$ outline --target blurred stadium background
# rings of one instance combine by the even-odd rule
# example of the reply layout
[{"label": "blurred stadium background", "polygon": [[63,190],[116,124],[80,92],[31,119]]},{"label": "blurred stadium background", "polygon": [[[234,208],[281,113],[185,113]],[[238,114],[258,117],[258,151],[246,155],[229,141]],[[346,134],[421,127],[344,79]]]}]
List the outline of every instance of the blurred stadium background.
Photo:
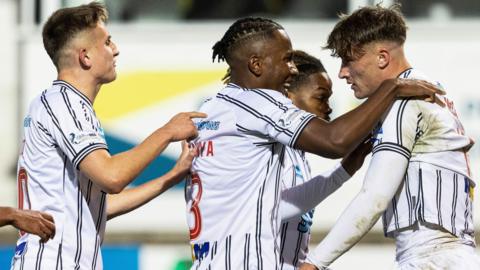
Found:
[{"label": "blurred stadium background", "polygon": [[[211,48],[235,19],[246,15],[260,15],[274,18],[284,25],[292,40],[294,48],[301,49],[321,58],[333,79],[334,93],[331,101],[335,117],[359,104],[353,97],[348,86],[336,77],[340,63],[322,48],[339,12],[346,13],[360,6],[377,3],[371,0],[179,0],[104,0],[110,13],[110,31],[121,52],[117,62],[118,80],[102,88],[95,105],[97,114],[103,123],[111,152],[122,151],[136,144],[177,112],[194,110],[206,98],[219,90],[227,66],[223,63],[211,63]],[[480,142],[480,87],[478,82],[480,70],[480,0],[402,0],[402,5],[409,27],[406,50],[411,64],[442,83],[455,102],[468,134],[476,141]],[[16,206],[15,176],[18,147],[22,137],[20,128],[29,101],[49,85],[55,77],[55,70],[43,48],[41,37],[41,25],[55,9],[90,2],[78,0],[0,0],[0,113],[1,117],[0,148],[0,205]],[[105,269],[155,269],[170,270],[189,269],[190,259],[183,193],[183,185],[179,185],[137,211],[109,221],[103,248]],[[374,228],[359,244],[332,265],[333,269],[392,269],[395,248],[393,242],[384,238],[378,223]],[[361,186],[365,165],[356,176],[317,208],[314,219],[312,243],[319,242]],[[172,145],[135,181],[134,186],[164,173],[173,165],[180,149],[180,145]],[[0,228],[0,270],[9,269],[17,234],[12,228]],[[310,156],[313,173],[319,173],[338,162]],[[477,144],[470,152],[474,177],[478,176],[480,165],[480,148]],[[476,202],[476,225],[480,225],[480,205]],[[384,0],[383,5],[392,4],[393,0]]]}]

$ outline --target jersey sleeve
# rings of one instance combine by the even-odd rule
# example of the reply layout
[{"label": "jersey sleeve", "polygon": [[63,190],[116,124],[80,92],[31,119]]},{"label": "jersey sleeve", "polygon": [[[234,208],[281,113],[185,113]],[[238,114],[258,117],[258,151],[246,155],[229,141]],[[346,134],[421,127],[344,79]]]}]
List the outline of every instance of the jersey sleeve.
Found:
[{"label": "jersey sleeve", "polygon": [[48,95],[42,95],[41,101],[46,113],[44,115],[50,133],[58,146],[73,164],[77,168],[81,161],[91,152],[98,149],[104,149],[108,150],[103,131],[88,100],[64,89],[59,92]]},{"label": "jersey sleeve", "polygon": [[406,99],[402,99],[395,102],[384,118],[382,122],[377,125],[373,132],[372,141],[373,139],[373,147],[372,151],[373,155],[381,151],[388,151],[397,153],[409,160],[411,156],[411,152],[416,139],[417,128],[422,118],[422,116],[418,109],[414,100]]},{"label": "jersey sleeve", "polygon": [[314,118],[315,116],[294,106],[291,100],[274,90],[258,89],[250,89],[238,97],[234,109],[237,120],[237,126],[240,131],[256,132],[290,147],[294,146],[296,141],[303,130],[310,120]]}]

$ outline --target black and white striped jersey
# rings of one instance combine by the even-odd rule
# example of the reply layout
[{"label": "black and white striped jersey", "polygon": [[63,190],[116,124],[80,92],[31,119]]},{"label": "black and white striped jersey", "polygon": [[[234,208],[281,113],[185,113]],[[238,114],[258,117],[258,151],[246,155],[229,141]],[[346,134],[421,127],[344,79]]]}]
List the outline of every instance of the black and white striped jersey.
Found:
[{"label": "black and white striped jersey", "polygon": [[29,108],[28,114],[24,120],[24,143],[18,162],[19,207],[46,212],[52,215],[55,221],[56,233],[54,238],[45,243],[39,243],[39,236],[21,233],[14,259],[13,269],[103,269],[100,248],[106,224],[106,194],[78,170],[78,165],[88,154],[97,149],[107,149],[102,128],[87,97],[65,81],[54,81],[53,85],[34,99]]},{"label": "black and white striped jersey", "polygon": [[[310,238],[310,230],[313,220],[314,209],[312,209],[297,218],[282,222],[280,234],[280,253],[281,257],[280,262],[280,269],[294,269],[298,268],[305,258],[308,251],[308,246]],[[287,148],[283,171],[282,184],[282,189],[290,188],[302,184],[311,179],[311,172],[310,167],[303,151],[290,148]]]},{"label": "black and white striped jersey", "polygon": [[280,224],[278,209],[280,198],[282,169],[281,165],[285,157],[286,145],[293,146],[306,125],[315,116],[295,107],[290,100],[277,91],[262,89],[245,89],[233,84],[229,84],[213,98],[208,100],[199,109],[209,116],[196,122],[199,134],[193,143],[199,147],[199,152],[193,163],[191,179],[186,182],[187,215],[194,263],[192,269],[277,269],[280,260],[279,247],[277,240]]},{"label": "black and white striped jersey", "polygon": [[[474,183],[471,177],[467,152],[473,144],[472,140],[466,135],[452,101],[445,97],[440,97],[446,103],[445,107],[419,100],[403,99],[395,102],[386,116],[374,131],[374,144],[373,155],[380,151],[393,151],[409,159],[409,165],[402,184],[383,215],[384,228],[386,236],[393,236],[392,232],[408,227],[419,221],[433,224],[437,224],[458,237],[474,241],[473,237],[472,200]],[[414,69],[409,69],[400,75],[401,78],[429,80]],[[384,184],[388,184],[387,175]]]}]

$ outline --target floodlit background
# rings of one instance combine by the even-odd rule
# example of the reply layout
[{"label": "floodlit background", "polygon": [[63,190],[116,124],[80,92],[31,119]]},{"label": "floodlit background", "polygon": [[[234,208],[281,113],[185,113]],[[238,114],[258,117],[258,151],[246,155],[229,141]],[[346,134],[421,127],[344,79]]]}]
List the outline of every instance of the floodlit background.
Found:
[{"label": "floodlit background", "polygon": [[[226,70],[225,63],[211,63],[211,48],[236,18],[251,15],[267,16],[280,22],[291,37],[294,48],[304,50],[320,58],[324,63],[334,83],[331,103],[336,117],[358,105],[348,86],[336,77],[340,63],[322,48],[339,12],[347,13],[358,7],[376,2],[367,0],[243,0],[106,0],[110,15],[109,29],[120,50],[117,66],[118,76],[116,81],[103,87],[96,101],[95,109],[104,126],[111,152],[123,151],[138,143],[177,112],[195,110],[204,99],[220,90],[222,84],[220,80]],[[401,2],[409,27],[406,45],[407,55],[411,64],[442,84],[453,99],[468,134],[476,141],[480,141],[480,67],[480,0],[406,0]],[[18,146],[22,136],[20,127],[30,100],[50,85],[57,75],[41,43],[41,25],[56,8],[81,4],[89,1],[47,0],[0,0],[0,116],[0,205],[16,206],[16,165]],[[105,269],[154,269],[177,270],[189,268],[190,256],[182,185],[179,185],[137,211],[109,221],[103,249]],[[378,223],[374,228],[359,244],[333,264],[333,269],[392,269],[395,246],[392,241],[384,238]],[[314,219],[312,243],[318,243],[360,188],[365,166],[356,176],[317,208]],[[180,149],[179,145],[172,145],[135,181],[134,186],[165,173],[174,163]],[[17,234],[12,228],[0,228],[0,270],[9,269]],[[313,173],[319,173],[339,162],[310,156]],[[470,152],[474,177],[478,176],[480,165],[480,148],[477,144]],[[478,202],[476,208],[476,225],[480,225]],[[394,1],[382,1],[387,6]],[[389,184],[386,176],[385,185]]]}]

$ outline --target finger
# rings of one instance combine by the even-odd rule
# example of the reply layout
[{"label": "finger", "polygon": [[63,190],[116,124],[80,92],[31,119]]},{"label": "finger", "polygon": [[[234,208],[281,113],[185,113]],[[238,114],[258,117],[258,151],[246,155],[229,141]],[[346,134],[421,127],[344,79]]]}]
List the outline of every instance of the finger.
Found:
[{"label": "finger", "polygon": [[40,212],[40,215],[45,219],[53,223],[54,223],[54,221],[53,216],[52,216],[49,214]]},{"label": "finger", "polygon": [[47,231],[50,238],[53,239],[55,235],[56,231],[56,228],[54,223],[47,221],[45,222],[46,230]]},{"label": "finger", "polygon": [[200,112],[188,112],[186,113],[189,118],[206,118],[207,116],[207,114]]},{"label": "finger", "polygon": [[181,143],[182,150],[182,154],[184,153],[188,153],[189,151],[189,147],[186,141],[184,140],[182,140]]},{"label": "finger", "polygon": [[440,98],[436,96],[435,97],[435,103],[442,107],[445,107],[446,105],[444,101]]}]

